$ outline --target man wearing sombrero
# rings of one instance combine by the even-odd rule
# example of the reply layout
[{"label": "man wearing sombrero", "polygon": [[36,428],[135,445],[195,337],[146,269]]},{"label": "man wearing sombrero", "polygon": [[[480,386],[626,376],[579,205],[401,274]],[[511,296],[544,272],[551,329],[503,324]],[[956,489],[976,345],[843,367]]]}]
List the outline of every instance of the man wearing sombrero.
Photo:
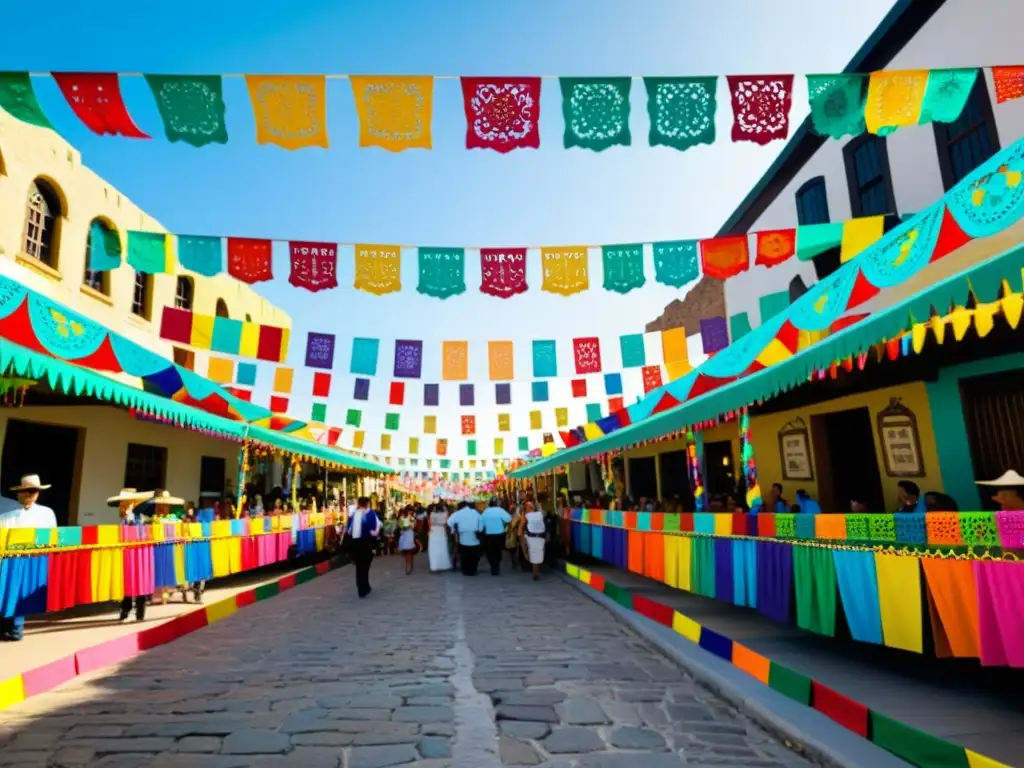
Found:
[{"label": "man wearing sombrero", "polygon": [[[122,525],[134,525],[142,521],[135,511],[136,505],[154,498],[154,491],[140,492],[133,488],[123,488],[119,494],[107,499],[108,506],[118,506]],[[142,596],[125,596],[121,603],[119,619],[123,622],[128,619],[134,606],[136,621],[144,621],[148,597]]]},{"label": "man wearing sombrero", "polygon": [[[50,485],[42,483],[39,475],[27,475],[22,477],[20,483],[9,490],[17,494],[19,507],[0,514],[0,528],[57,528],[57,520],[53,510],[37,503],[41,491],[49,489]],[[11,641],[19,641],[23,639],[24,627],[24,616],[0,618],[0,640]]]},{"label": "man wearing sombrero", "polygon": [[989,487],[995,491],[992,500],[999,504],[1002,511],[1017,511],[1024,510],[1024,477],[1014,470],[1009,470],[998,478],[988,481],[977,481],[976,485]]}]

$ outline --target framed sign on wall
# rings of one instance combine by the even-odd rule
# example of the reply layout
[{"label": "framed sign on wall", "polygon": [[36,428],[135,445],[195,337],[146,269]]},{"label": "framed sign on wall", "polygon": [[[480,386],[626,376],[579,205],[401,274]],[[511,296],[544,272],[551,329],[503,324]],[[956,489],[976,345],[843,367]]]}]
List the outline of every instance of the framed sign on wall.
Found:
[{"label": "framed sign on wall", "polygon": [[902,403],[900,398],[891,398],[889,405],[877,414],[877,423],[880,443],[887,475],[891,477],[921,477],[925,475],[918,428],[916,417],[913,411]]},{"label": "framed sign on wall", "polygon": [[814,479],[809,432],[808,428],[803,419],[798,417],[785,424],[778,434],[781,465],[783,479],[789,481],[810,481]]}]

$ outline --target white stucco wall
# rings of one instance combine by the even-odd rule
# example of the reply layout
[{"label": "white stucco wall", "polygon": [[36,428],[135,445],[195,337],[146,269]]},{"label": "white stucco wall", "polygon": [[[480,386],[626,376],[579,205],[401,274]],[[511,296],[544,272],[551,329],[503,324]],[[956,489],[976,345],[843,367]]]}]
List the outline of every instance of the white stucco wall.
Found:
[{"label": "white stucco wall", "polygon": [[[1024,2],[1020,0],[948,0],[890,64],[887,69],[962,67],[1016,63],[1023,57],[1020,30],[1024,24]],[[898,214],[915,213],[933,203],[944,194],[933,127],[928,125],[900,129],[887,137],[888,154]],[[852,217],[843,153],[848,138],[827,141],[752,226],[751,231],[793,227],[797,224],[795,193],[808,179],[824,176],[831,222],[841,222]],[[817,281],[813,263],[793,259],[773,268],[752,265],[748,271],[726,281],[726,302],[729,316],[746,311],[754,328],[760,325],[759,297],[788,289],[791,280],[798,274],[809,287]],[[996,105],[991,72],[984,72],[1002,149],[1024,136],[1024,99]],[[993,254],[1004,240],[976,252],[975,261]],[[898,298],[890,291],[870,308],[874,309],[890,304]],[[806,83],[798,82],[795,98],[806,100]],[[929,283],[948,271],[929,268]]]}]

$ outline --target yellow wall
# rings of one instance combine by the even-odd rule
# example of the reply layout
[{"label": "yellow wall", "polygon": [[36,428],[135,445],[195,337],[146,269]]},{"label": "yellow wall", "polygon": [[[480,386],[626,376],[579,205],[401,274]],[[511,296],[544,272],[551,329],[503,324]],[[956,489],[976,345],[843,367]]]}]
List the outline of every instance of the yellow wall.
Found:
[{"label": "yellow wall", "polygon": [[[117,522],[117,511],[106,506],[105,499],[116,494],[123,486],[128,442],[167,447],[166,487],[169,492],[188,500],[199,501],[201,456],[221,457],[225,459],[227,481],[233,487],[238,478],[238,444],[170,426],[141,422],[131,417],[127,411],[107,406],[60,406],[52,407],[0,408],[0,445],[5,435],[8,418],[84,429],[81,466],[75,477],[78,493],[78,507],[69,510],[69,519],[73,525],[92,525]],[[47,466],[40,466],[38,472],[47,483]],[[10,495],[8,489],[0,489],[0,495]],[[40,501],[46,505],[45,494]],[[16,447],[4,446],[8,451]]]},{"label": "yellow wall", "polygon": [[[785,481],[782,474],[778,432],[791,420],[800,417],[811,427],[811,416],[862,407],[869,407],[875,449],[884,496],[889,512],[897,507],[897,483],[904,478],[889,477],[886,472],[876,421],[878,413],[889,405],[890,398],[899,397],[904,405],[913,411],[917,420],[922,458],[926,475],[919,478],[909,478],[921,487],[922,492],[931,490],[942,491],[943,487],[929,405],[924,382],[913,383],[835,399],[811,406],[751,418],[751,435],[762,490],[777,482],[784,484],[786,498],[793,499],[797,488],[803,488],[816,499],[820,496],[817,483],[820,477],[819,468],[814,464],[814,481]],[[814,446],[812,433],[809,437],[809,446],[813,462]],[[841,512],[849,510],[824,510],[828,512]],[[832,456],[833,463],[842,458]]]},{"label": "yellow wall", "polygon": [[[163,232],[165,228],[83,164],[80,153],[52,131],[21,123],[0,110],[0,272],[94,319],[169,359],[173,356],[171,344],[158,339],[162,307],[174,304],[177,275],[154,275],[151,320],[145,320],[131,313],[135,273],[126,263],[110,273],[110,298],[82,287],[89,229],[94,218],[101,217],[119,232],[124,254],[128,229]],[[192,277],[194,285],[193,312],[214,315],[218,298],[225,301],[231,318],[244,320],[247,313],[256,322],[291,328],[290,317],[244,284],[224,274],[209,279],[176,267],[178,272]],[[24,255],[25,217],[30,185],[38,177],[50,183],[62,198],[64,213],[58,225],[57,267],[55,271]],[[207,353],[196,351],[196,373],[207,375]]]}]

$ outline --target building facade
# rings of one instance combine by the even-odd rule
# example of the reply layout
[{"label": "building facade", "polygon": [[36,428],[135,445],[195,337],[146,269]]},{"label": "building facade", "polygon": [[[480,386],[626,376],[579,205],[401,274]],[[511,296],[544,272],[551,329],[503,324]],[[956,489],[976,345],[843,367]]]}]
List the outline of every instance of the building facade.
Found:
[{"label": "building facade", "polygon": [[[290,328],[290,317],[247,286],[225,274],[208,278],[176,267],[172,274],[142,275],[125,263],[110,272],[93,273],[88,270],[88,252],[102,239],[106,252],[126,253],[127,230],[165,232],[158,222],[83,164],[81,155],[55,132],[22,123],[0,111],[0,272],[123,335],[137,344],[206,376],[209,352],[175,346],[159,338],[162,309],[168,305],[196,312]],[[238,447],[233,443],[133,418],[126,411],[80,401],[0,409],[0,495],[23,473],[38,473],[54,486],[46,502],[65,524],[97,524],[117,517],[102,502],[123,486],[166,489],[188,499],[196,499],[201,491],[223,492],[236,482]],[[122,381],[138,386],[139,382],[119,375]]]}]

